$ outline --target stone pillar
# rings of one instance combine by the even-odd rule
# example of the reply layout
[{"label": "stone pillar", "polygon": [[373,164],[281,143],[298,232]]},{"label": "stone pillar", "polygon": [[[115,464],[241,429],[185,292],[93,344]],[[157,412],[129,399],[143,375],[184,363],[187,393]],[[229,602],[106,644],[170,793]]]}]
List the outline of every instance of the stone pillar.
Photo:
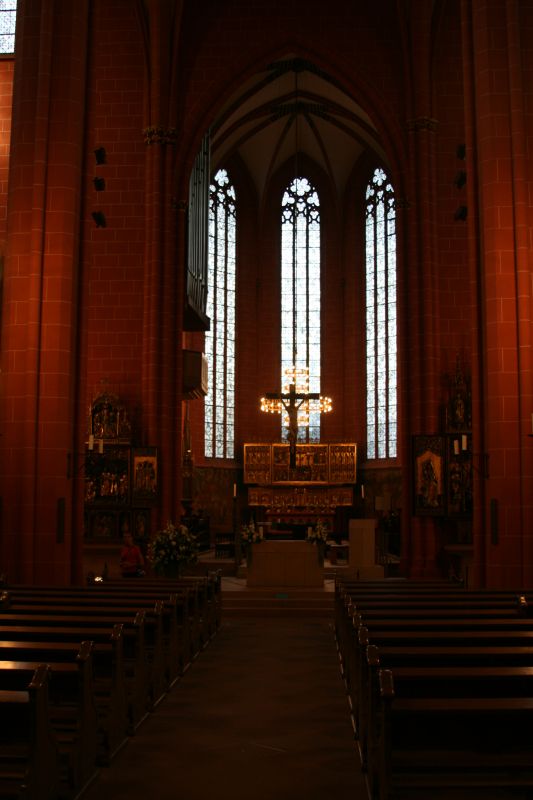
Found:
[{"label": "stone pillar", "polygon": [[[67,583],[79,576],[82,525],[79,482],[70,478],[68,466],[79,446],[76,407],[83,381],[77,369],[80,362],[80,329],[79,242],[89,7],[87,0],[74,3],[50,3],[43,0],[24,0],[17,35],[17,55],[15,71],[7,229],[10,250],[6,253],[2,329],[2,363],[0,463],[2,494],[2,566],[11,581]],[[69,45],[76,41],[75,52]]]}]

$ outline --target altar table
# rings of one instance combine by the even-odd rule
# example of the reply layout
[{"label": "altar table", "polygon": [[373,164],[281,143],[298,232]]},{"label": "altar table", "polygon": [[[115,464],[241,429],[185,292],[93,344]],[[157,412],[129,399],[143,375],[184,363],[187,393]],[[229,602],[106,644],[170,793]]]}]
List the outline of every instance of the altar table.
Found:
[{"label": "altar table", "polygon": [[318,555],[316,546],[306,541],[289,540],[283,541],[267,541],[253,546],[252,557],[247,569],[247,585],[251,587],[301,587],[312,588],[323,587],[323,568],[319,563]]}]

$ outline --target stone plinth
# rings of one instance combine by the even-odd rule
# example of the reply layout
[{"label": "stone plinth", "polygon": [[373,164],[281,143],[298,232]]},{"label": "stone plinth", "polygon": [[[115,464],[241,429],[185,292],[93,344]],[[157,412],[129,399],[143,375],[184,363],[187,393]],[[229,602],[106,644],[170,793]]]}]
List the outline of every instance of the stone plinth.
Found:
[{"label": "stone plinth", "polygon": [[305,541],[265,541],[253,547],[252,558],[247,570],[247,585],[251,587],[305,587],[312,588],[323,587],[323,569],[320,564],[316,546]]}]

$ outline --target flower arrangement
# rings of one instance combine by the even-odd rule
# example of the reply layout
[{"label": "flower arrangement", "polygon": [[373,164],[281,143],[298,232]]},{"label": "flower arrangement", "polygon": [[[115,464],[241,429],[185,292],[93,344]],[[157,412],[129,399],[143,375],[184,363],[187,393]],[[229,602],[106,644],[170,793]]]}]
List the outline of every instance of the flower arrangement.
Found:
[{"label": "flower arrangement", "polygon": [[247,525],[243,525],[241,529],[241,542],[248,544],[255,544],[260,543],[263,539],[263,534],[262,529],[256,529],[253,521]]},{"label": "flower arrangement", "polygon": [[198,547],[196,538],[185,525],[181,524],[175,526],[170,520],[164,529],[158,532],[150,541],[148,545],[148,560],[156,572],[160,574],[181,572],[187,566],[197,562]]},{"label": "flower arrangement", "polygon": [[309,528],[307,534],[307,541],[319,545],[325,545],[327,541],[329,535],[329,531],[328,527],[324,524],[320,518],[319,518],[315,524],[314,528]]}]

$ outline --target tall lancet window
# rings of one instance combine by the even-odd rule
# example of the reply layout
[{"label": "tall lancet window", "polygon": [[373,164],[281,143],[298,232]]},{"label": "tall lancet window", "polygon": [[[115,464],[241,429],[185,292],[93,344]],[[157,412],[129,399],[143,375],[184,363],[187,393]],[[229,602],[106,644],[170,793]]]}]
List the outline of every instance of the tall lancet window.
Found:
[{"label": "tall lancet window", "polygon": [[236,280],[236,199],[234,187],[230,183],[227,172],[221,168],[214,177],[210,189],[208,273],[207,314],[211,322],[210,330],[205,334],[205,352],[208,364],[208,393],[205,398],[205,456],[212,458],[234,458],[235,394],[235,302]]},{"label": "tall lancet window", "polygon": [[397,332],[395,204],[393,187],[383,169],[377,168],[367,187],[366,194],[366,359],[367,381],[367,457],[371,459],[396,457],[397,451]]},{"label": "tall lancet window", "polygon": [[[281,379],[282,390],[287,383],[287,371],[294,369],[308,371],[309,387],[307,391],[319,393],[321,380],[320,273],[320,217],[319,198],[316,190],[307,178],[299,177],[294,179],[285,191],[282,199],[281,234]],[[308,418],[298,417],[298,440],[303,441],[320,441],[320,411],[310,411]],[[282,439],[286,436],[288,428],[288,418],[282,414]]]},{"label": "tall lancet window", "polygon": [[15,50],[15,36],[16,24],[17,0],[0,0],[0,54],[5,55],[12,55]]}]

